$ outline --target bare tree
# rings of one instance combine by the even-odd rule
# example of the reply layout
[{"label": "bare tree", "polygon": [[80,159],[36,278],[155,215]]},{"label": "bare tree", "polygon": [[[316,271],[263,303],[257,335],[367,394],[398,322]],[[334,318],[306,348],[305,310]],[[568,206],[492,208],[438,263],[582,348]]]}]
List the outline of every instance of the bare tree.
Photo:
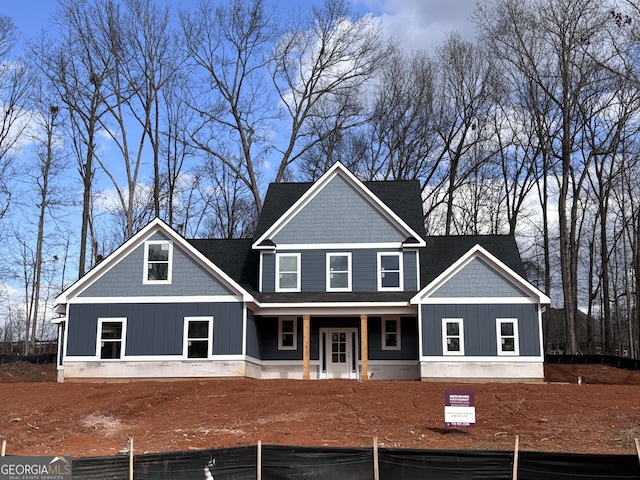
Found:
[{"label": "bare tree", "polygon": [[438,162],[446,162],[446,215],[444,229],[447,235],[451,233],[454,222],[454,199],[456,190],[484,159],[476,156],[471,158],[474,149],[490,135],[485,117],[492,105],[492,99],[497,77],[490,59],[482,48],[464,40],[457,34],[451,34],[437,52],[437,59],[439,67],[439,76],[437,96],[439,100],[435,115],[439,121],[437,129],[441,144]]},{"label": "bare tree", "polygon": [[[272,181],[279,182],[286,178],[290,166],[321,139],[304,126],[315,117],[336,109],[327,109],[328,103],[344,106],[351,105],[345,100],[357,93],[359,87],[375,73],[377,66],[384,60],[384,45],[378,24],[370,17],[352,19],[345,0],[328,0],[322,7],[313,9],[311,18],[305,23],[291,16],[283,34],[279,38],[275,16],[266,12],[263,0],[247,2],[235,0],[231,5],[213,8],[210,3],[202,3],[194,14],[183,13],[182,19],[185,41],[192,62],[203,73],[201,86],[209,87],[198,98],[195,92],[191,104],[203,120],[193,131],[193,139],[198,147],[229,168],[250,192],[257,213],[261,210],[264,166],[275,161]],[[337,122],[335,127],[340,129],[350,122]],[[338,109],[348,117],[352,112]],[[268,75],[272,81],[271,85],[264,80]]]},{"label": "bare tree", "polygon": [[27,65],[19,59],[11,59],[10,54],[15,45],[17,37],[16,28],[12,20],[4,15],[0,15],[0,102],[2,106],[0,113],[0,220],[6,215],[10,204],[12,193],[11,183],[14,178],[14,162],[21,148],[22,135],[28,126],[30,112],[25,106],[32,81]]},{"label": "bare tree", "polygon": [[38,60],[34,64],[40,72],[58,92],[61,107],[65,108],[69,120],[66,126],[83,188],[79,252],[78,277],[82,277],[87,269],[94,265],[95,256],[91,256],[87,266],[88,247],[94,243],[91,226],[93,219],[93,201],[96,190],[96,172],[99,134],[101,129],[100,120],[107,112],[106,100],[109,95],[105,90],[107,76],[111,62],[108,51],[103,51],[98,43],[93,40],[91,33],[94,29],[94,11],[91,6],[69,0],[61,0],[55,18],[58,28],[55,39],[49,38],[43,35],[30,43],[31,55]]},{"label": "bare tree", "polygon": [[151,147],[153,162],[153,211],[158,218],[161,214],[160,203],[160,187],[161,177],[160,162],[162,134],[161,136],[162,92],[168,85],[175,87],[175,82],[170,84],[176,73],[179,66],[178,53],[172,32],[170,10],[168,6],[160,8],[151,0],[124,0],[125,8],[122,20],[125,26],[124,37],[129,55],[122,71],[123,75],[131,89],[132,95],[129,99],[131,113],[140,124]]},{"label": "bare tree", "polygon": [[577,276],[578,256],[577,240],[580,199],[590,156],[574,155],[581,130],[579,123],[581,105],[593,101],[591,83],[597,81],[594,72],[598,69],[592,57],[597,54],[590,43],[599,36],[605,27],[603,3],[592,0],[577,0],[567,3],[563,1],[529,1],[497,0],[486,4],[478,4],[476,18],[486,42],[505,64],[516,69],[549,99],[554,109],[552,115],[556,120],[551,130],[543,133],[548,137],[548,148],[558,160],[559,169],[554,172],[559,187],[558,204],[560,239],[559,244],[565,313],[567,325],[567,352],[577,353],[576,328],[576,315],[578,303],[578,280]]}]

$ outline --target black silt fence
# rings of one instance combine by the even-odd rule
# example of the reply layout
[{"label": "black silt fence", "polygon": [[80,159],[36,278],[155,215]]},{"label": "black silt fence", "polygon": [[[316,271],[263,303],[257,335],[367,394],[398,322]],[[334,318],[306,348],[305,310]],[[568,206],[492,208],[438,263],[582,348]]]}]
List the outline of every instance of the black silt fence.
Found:
[{"label": "black silt fence", "polygon": [[[459,451],[380,448],[378,452],[379,480],[485,480],[507,480],[512,478],[514,453],[504,451]],[[374,457],[372,448],[339,448],[284,446],[263,446],[261,450],[262,466],[262,480],[334,479],[345,480],[369,480],[374,478]],[[251,446],[223,449],[139,455],[134,456],[134,479],[175,480],[257,480],[257,447]],[[520,451],[518,463],[518,480],[640,480],[640,464],[636,455],[595,455]],[[102,480],[125,480],[129,478],[129,458],[125,456],[111,457],[73,459],[73,479]]]},{"label": "black silt fence", "polygon": [[594,364],[610,366],[631,370],[640,370],[640,360],[636,359],[613,356],[605,355],[597,355],[547,355],[545,358],[545,363],[556,364]]}]

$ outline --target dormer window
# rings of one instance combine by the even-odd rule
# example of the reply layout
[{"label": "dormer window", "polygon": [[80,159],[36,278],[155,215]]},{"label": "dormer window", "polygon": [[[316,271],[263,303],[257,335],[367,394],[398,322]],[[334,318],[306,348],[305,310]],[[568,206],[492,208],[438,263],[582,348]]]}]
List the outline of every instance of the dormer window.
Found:
[{"label": "dormer window", "polygon": [[145,243],[145,254],[144,265],[145,263],[144,280],[144,284],[167,284],[171,283],[172,265],[172,246],[171,242],[165,241],[149,241]]},{"label": "dormer window", "polygon": [[402,261],[402,254],[399,252],[378,252],[378,291],[403,291]]}]

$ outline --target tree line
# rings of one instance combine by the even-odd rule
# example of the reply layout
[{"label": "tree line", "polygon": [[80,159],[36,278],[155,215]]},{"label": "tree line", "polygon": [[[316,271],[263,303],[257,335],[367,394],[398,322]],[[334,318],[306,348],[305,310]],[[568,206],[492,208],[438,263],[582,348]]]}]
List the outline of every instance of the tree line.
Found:
[{"label": "tree line", "polygon": [[422,185],[425,225],[430,235],[515,234],[531,280],[563,311],[564,324],[546,348],[572,353],[602,352],[640,357],[640,176],[638,132],[640,125],[640,6],[636,0],[613,2],[589,0],[489,0],[478,4],[473,14],[478,36],[472,41],[453,31],[435,48],[407,51],[394,39],[385,37],[379,17],[354,14],[346,0],[333,0],[283,13],[267,0],[201,1],[193,7],[179,9],[151,0],[59,0],[50,26],[26,42],[22,58],[16,55],[19,33],[11,19],[0,15],[0,236],[5,254],[4,338],[31,345],[48,335],[53,297],[68,283],[81,276],[153,218],[160,217],[186,237],[238,238],[252,236],[269,182],[313,181],[338,160],[363,180],[414,179]]}]

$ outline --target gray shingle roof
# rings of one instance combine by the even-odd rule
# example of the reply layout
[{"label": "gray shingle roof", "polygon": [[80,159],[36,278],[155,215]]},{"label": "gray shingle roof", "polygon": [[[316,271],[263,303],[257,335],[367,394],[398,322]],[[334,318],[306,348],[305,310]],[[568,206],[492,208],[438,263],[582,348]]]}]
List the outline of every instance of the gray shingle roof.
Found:
[{"label": "gray shingle roof", "polygon": [[427,245],[420,253],[421,261],[421,286],[424,287],[436,278],[468,251],[478,244],[501,261],[519,275],[526,279],[526,273],[513,235],[456,235],[452,236],[431,236],[426,239]]},{"label": "gray shingle roof", "polygon": [[251,249],[252,239],[188,239],[187,241],[234,280],[251,293],[257,291],[258,272],[259,254]]},{"label": "gray shingle roof", "polygon": [[[217,240],[207,239],[188,240],[192,245],[243,287],[263,302],[385,302],[408,301],[415,292],[314,293],[258,293],[257,288],[259,269],[259,254],[251,249],[252,243],[258,238],[292,206],[314,184],[310,183],[281,183],[270,184],[255,234],[254,239]],[[424,225],[419,181],[385,181],[381,182],[364,182],[364,185],[420,236],[426,240],[426,247],[420,249],[421,288],[429,284],[462,256],[477,244],[498,258],[516,273],[526,278],[525,270],[513,235],[437,236],[426,236]]]}]

